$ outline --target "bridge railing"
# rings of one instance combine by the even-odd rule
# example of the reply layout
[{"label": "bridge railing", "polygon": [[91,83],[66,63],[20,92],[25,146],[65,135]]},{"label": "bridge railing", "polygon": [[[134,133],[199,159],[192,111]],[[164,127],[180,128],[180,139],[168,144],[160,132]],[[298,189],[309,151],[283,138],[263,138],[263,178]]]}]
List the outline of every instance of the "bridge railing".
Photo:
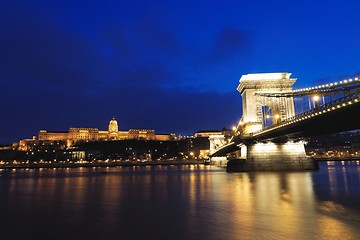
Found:
[{"label": "bridge railing", "polygon": [[287,118],[280,122],[269,126],[265,127],[262,129],[253,133],[252,134],[252,135],[256,134],[276,128],[291,124],[292,123],[309,118],[310,117],[314,117],[327,111],[331,111],[348,105],[353,104],[353,101],[358,102],[360,102],[360,92],[358,91],[353,93],[352,93],[342,98],[340,98],[325,104],[317,106],[317,107],[309,110],[302,113],[289,118]]},{"label": "bridge railing", "polygon": [[304,96],[308,96],[313,94],[326,93],[334,92],[351,90],[352,89],[359,88],[360,82],[360,77],[356,77],[353,79],[346,79],[342,81],[331,83],[324,84],[316,86],[311,87],[307,87],[300,89],[286,91],[280,92],[262,92],[254,93],[257,95],[267,97],[289,97]]}]

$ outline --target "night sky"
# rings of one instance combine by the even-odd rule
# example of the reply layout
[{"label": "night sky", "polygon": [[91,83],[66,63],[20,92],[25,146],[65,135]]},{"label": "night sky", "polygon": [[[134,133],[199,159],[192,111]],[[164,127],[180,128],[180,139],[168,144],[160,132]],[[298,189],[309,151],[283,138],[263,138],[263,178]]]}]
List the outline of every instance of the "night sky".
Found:
[{"label": "night sky", "polygon": [[72,127],[96,127],[104,131],[113,115],[118,121],[120,131],[132,128],[148,128],[160,133],[192,134],[198,130],[229,128],[241,118],[241,96],[235,89],[242,74],[268,72],[289,72],[298,79],[295,87],[299,88],[317,83],[324,83],[351,77],[360,72],[359,58],[360,54],[360,1],[313,1],[308,0],[296,1],[283,0],[275,1],[242,0],[202,1],[195,0],[169,1],[152,0],[142,1],[78,1],[74,0],[48,1],[30,1],[2,0],[0,4],[0,99],[1,103],[0,126],[0,143],[8,143],[37,135],[40,129],[65,131]]}]

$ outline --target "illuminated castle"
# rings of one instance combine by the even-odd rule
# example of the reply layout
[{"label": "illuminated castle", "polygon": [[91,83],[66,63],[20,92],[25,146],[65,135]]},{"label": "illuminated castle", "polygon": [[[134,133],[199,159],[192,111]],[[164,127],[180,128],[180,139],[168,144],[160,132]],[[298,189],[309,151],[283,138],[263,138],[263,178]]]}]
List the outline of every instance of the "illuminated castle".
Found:
[{"label": "illuminated castle", "polygon": [[151,129],[131,129],[128,131],[118,131],[118,124],[116,119],[112,118],[109,123],[108,131],[102,131],[96,128],[70,128],[68,132],[40,130],[38,137],[38,140],[62,141],[66,141],[67,145],[71,145],[76,142],[81,141],[103,141],[114,140],[137,139],[165,141],[175,140],[175,134],[155,134],[155,131]]}]

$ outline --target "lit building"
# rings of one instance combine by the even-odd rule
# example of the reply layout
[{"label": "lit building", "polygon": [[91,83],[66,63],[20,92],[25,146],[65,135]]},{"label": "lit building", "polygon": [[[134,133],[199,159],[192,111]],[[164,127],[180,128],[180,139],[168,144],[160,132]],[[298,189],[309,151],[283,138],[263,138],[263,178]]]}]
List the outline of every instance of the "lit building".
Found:
[{"label": "lit building", "polygon": [[68,138],[68,132],[57,131],[57,132],[52,131],[40,130],[38,137],[39,140],[43,140],[60,141],[66,141]]},{"label": "lit building", "polygon": [[201,130],[197,131],[194,135],[195,139],[197,137],[209,137],[209,136],[222,134],[222,132],[217,130]]},{"label": "lit building", "polygon": [[40,130],[38,137],[38,140],[64,141],[66,141],[68,146],[70,146],[74,143],[80,141],[102,141],[115,140],[138,139],[151,140],[166,141],[175,140],[176,137],[175,134],[155,134],[155,131],[151,129],[131,129],[128,131],[118,131],[118,124],[116,119],[112,118],[109,123],[107,131],[103,131],[96,128],[70,128],[68,132]]}]

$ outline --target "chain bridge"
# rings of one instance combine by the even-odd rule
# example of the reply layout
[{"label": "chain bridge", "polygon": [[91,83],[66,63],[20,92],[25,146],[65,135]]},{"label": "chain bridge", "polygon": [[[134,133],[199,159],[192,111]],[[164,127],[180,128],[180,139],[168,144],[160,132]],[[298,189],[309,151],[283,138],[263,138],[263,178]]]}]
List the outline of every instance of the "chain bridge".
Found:
[{"label": "chain bridge", "polygon": [[[234,136],[227,141],[222,139],[221,144],[214,144],[215,138],[210,139],[210,159],[216,162],[218,158],[223,160],[225,156],[232,156],[234,160],[228,160],[227,165],[229,171],[257,171],[280,170],[313,170],[318,168],[317,163],[305,154],[305,144],[308,137],[338,132],[360,129],[359,115],[360,109],[360,78],[354,78],[301,89],[292,89],[297,78],[291,78],[291,73],[267,73],[243,75],[240,79],[240,83],[237,89],[241,93],[243,114],[234,132]],[[240,161],[235,159],[244,159]]]}]

